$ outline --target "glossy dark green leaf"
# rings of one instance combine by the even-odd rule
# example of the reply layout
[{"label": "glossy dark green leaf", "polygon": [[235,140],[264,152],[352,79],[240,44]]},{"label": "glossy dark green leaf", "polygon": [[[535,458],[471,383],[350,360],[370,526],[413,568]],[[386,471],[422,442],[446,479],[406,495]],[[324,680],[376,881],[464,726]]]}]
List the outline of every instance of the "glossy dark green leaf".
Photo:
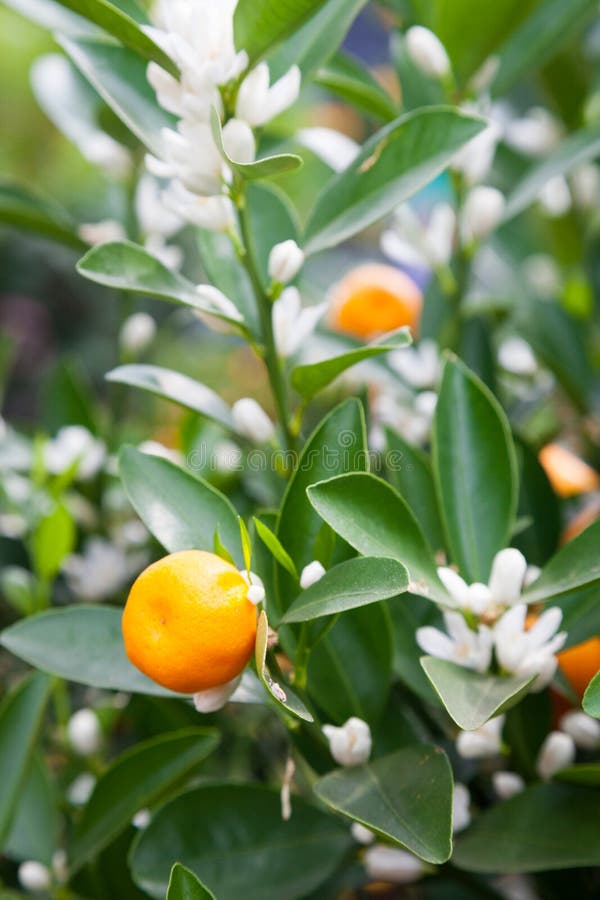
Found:
[{"label": "glossy dark green leaf", "polygon": [[303,622],[326,616],[333,615],[393,597],[407,590],[408,584],[408,573],[405,567],[394,559],[360,557],[345,561],[326,572],[321,579],[301,593],[293,602],[282,619],[282,623]]},{"label": "glossy dark green leaf", "polygon": [[364,473],[352,473],[315,484],[308,491],[310,501],[319,514],[339,535],[364,556],[380,556],[399,560],[407,567],[416,592],[447,602],[448,597],[438,577],[434,557],[415,517],[402,498],[390,485],[375,476]]},{"label": "glossy dark green leaf", "polygon": [[382,218],[432,180],[444,170],[459,149],[482,130],[484,122],[447,107],[429,107],[405,115],[385,126],[368,140],[355,160],[343,171],[331,179],[318,197],[306,228],[306,251],[312,253],[333,247]]},{"label": "glossy dark green leaf", "polygon": [[597,839],[598,807],[600,791],[584,786],[551,783],[536,785],[508,800],[491,808],[477,818],[466,834],[457,840],[452,863],[471,872],[520,873],[600,865],[600,844]]},{"label": "glossy dark green leaf", "polygon": [[[93,23],[90,19],[71,11],[68,5],[56,0],[6,0],[6,4],[19,13],[42,27],[54,32],[75,37],[100,36],[104,34],[103,30]],[[136,0],[116,0],[111,5],[124,13],[139,24],[147,24],[149,20],[146,12]]]},{"label": "glossy dark green leaf", "polygon": [[596,718],[600,718],[600,671],[594,677],[587,687],[582,702],[583,708],[587,714]]},{"label": "glossy dark green leaf", "polygon": [[111,370],[105,377],[109,381],[136,387],[178,404],[217,422],[227,428],[232,428],[233,424],[230,409],[216,392],[186,375],[169,369],[148,364],[126,364]]},{"label": "glossy dark green leaf", "polygon": [[176,695],[147,678],[129,662],[125,653],[121,629],[121,610],[113,607],[93,606],[78,604],[66,608],[50,610],[16,623],[3,631],[0,640],[5,648],[30,664],[44,671],[75,682],[105,689],[172,697]]},{"label": "glossy dark green leaf", "polygon": [[183,783],[206,757],[215,750],[219,742],[218,732],[214,729],[190,728],[161,735],[140,743],[117,758],[100,777],[75,829],[70,850],[70,868],[76,870],[106,847],[129,823],[137,811],[153,805],[167,792]]},{"label": "glossy dark green leaf", "polygon": [[600,543],[600,519],[591,525],[575,538],[563,546],[552,558],[543,569],[539,577],[524,594],[528,603],[543,602],[575,591],[580,588],[597,583],[600,578],[600,561],[598,550]]},{"label": "glossy dark green leaf", "polygon": [[3,849],[4,856],[20,861],[34,859],[50,867],[57,846],[61,824],[58,805],[59,801],[58,793],[53,783],[45,760],[39,755],[34,754],[19,796],[18,805],[12,823],[11,829]]},{"label": "glossy dark green leaf", "polygon": [[421,658],[421,664],[435,690],[449,714],[459,727],[464,730],[476,730],[489,720],[517,703],[527,692],[535,678],[530,676],[512,677],[500,677],[484,675],[446,660],[426,656]]},{"label": "glossy dark green leaf", "polygon": [[389,480],[411,509],[429,542],[431,548],[435,551],[443,549],[444,539],[433,475],[430,461],[427,455],[419,448],[406,442],[396,431],[386,428],[386,442],[389,453],[384,457]]},{"label": "glossy dark green leaf", "polygon": [[339,50],[317,73],[316,78],[317,83],[369,115],[385,122],[390,121],[397,117],[399,112],[398,107],[389,95],[359,60]]},{"label": "glossy dark green leaf", "polygon": [[551,486],[547,476],[534,451],[523,442],[517,440],[516,447],[520,473],[519,482],[520,486],[517,519],[531,519],[531,524],[517,536],[513,538],[512,545],[521,550],[530,565],[543,565],[556,550],[560,536],[561,524],[560,506],[558,498]]},{"label": "glossy dark green leaf", "polygon": [[156,297],[171,303],[185,306],[221,319],[238,327],[238,320],[229,316],[213,301],[210,288],[203,290],[203,285],[197,286],[178,273],[168,268],[157,258],[140,246],[130,242],[108,242],[93,248],[79,261],[77,268],[80,274],[92,281],[119,290]]},{"label": "glossy dark green leaf", "polygon": [[553,777],[556,781],[574,784],[588,785],[594,787],[600,787],[600,763],[584,763],[582,764],[569,766],[556,772]]},{"label": "glossy dark green leaf", "polygon": [[443,628],[443,621],[440,607],[426,598],[416,595],[400,599],[400,602],[390,601],[386,604],[391,623],[393,643],[393,671],[402,684],[406,688],[430,706],[439,707],[441,703],[420,663],[423,652],[416,642],[416,632],[419,627],[429,626]]},{"label": "glossy dark green leaf", "polygon": [[43,716],[49,697],[52,684],[51,680],[46,674],[38,672],[30,675],[5,696],[0,707],[0,768],[3,774],[0,784],[0,847],[4,846],[12,825],[22,789],[26,781],[33,753],[41,727]]},{"label": "glossy dark green leaf", "polygon": [[74,548],[76,537],[76,529],[73,519],[66,506],[62,503],[57,503],[51,511],[38,522],[31,537],[31,553],[34,570],[39,577],[46,580],[51,580],[56,576],[65,557],[71,553]]},{"label": "glossy dark green leaf", "polygon": [[508,221],[521,213],[536,200],[543,187],[554,177],[567,175],[574,169],[593,160],[600,155],[600,124],[596,122],[583,128],[567,137],[555,150],[545,156],[543,160],[534,164],[508,194],[503,221]]},{"label": "glossy dark green leaf", "polygon": [[247,181],[259,180],[277,176],[296,169],[302,166],[302,159],[296,154],[278,154],[258,159],[250,163],[243,163],[233,160],[226,152],[223,143],[220,118],[214,107],[211,111],[211,127],[214,140],[222,157],[229,167],[241,178]]},{"label": "glossy dark green leaf", "polygon": [[438,864],[446,861],[450,857],[452,846],[451,830],[452,814],[452,773],[447,757],[440,748],[424,744],[407,746],[392,754],[375,760],[363,766],[337,770],[319,780],[315,786],[315,792],[319,798],[334,810],[365,826],[388,840],[402,845],[426,861]]},{"label": "glossy dark green leaf", "polygon": [[[272,183],[252,182],[247,186],[246,200],[250,224],[249,235],[249,248],[254,258],[264,286],[268,288],[271,280],[267,270],[270,252],[275,244],[290,239],[298,242],[299,238],[297,216],[288,199],[278,186]],[[252,299],[252,309],[256,307],[255,299]],[[237,295],[239,288],[234,292]]]},{"label": "glossy dark green leaf", "polygon": [[203,785],[178,797],[164,806],[134,844],[131,856],[132,869],[136,882],[153,897],[164,898],[173,859],[178,860],[196,874],[221,900],[297,900],[311,894],[334,872],[351,846],[348,830],[333,818],[299,798],[293,797],[293,813],[288,822],[282,822],[279,791],[254,784]]},{"label": "glossy dark green leaf", "polygon": [[240,566],[242,562],[241,546],[237,518],[234,508],[226,497],[210,484],[164,459],[142,453],[131,446],[122,448],[120,456],[120,474],[127,495],[145,525],[168,552],[189,549],[197,549],[212,552],[214,545],[214,535],[218,527],[220,539]]},{"label": "glossy dark green leaf", "polygon": [[314,363],[297,366],[292,370],[291,377],[292,386],[305,400],[309,399],[326,387],[345,371],[366,359],[379,356],[392,350],[396,350],[404,346],[408,346],[412,341],[409,328],[405,327],[392,334],[386,335],[380,342],[351,350],[338,356],[333,357]]},{"label": "glossy dark green leaf", "polygon": [[162,146],[161,132],[163,128],[172,128],[176,122],[175,117],[161,108],[146,76],[147,63],[129,48],[108,42],[101,38],[71,38],[61,37],[58,41],[75,65],[119,118],[151,151],[160,155]]},{"label": "glossy dark green leaf", "polygon": [[199,879],[189,869],[177,862],[172,868],[168,886],[166,900],[216,900],[215,895],[201,883]]},{"label": "glossy dark green leaf", "polygon": [[[298,466],[288,484],[279,515],[276,532],[279,539],[300,570],[315,558],[314,552],[315,542],[323,523],[309,501],[305,490],[313,483],[336,473],[365,469],[368,463],[364,415],[361,404],[353,398],[341,404],[326,416],[309,438],[298,461]],[[281,569],[278,573],[279,611],[284,611],[297,593],[297,584]]]},{"label": "glossy dark green leaf", "polygon": [[263,543],[270,551],[272,555],[277,561],[294,579],[298,580],[298,573],[294,563],[274,532],[261,520],[254,517],[253,521],[256,532],[258,536]]},{"label": "glossy dark green leaf", "polygon": [[257,673],[262,684],[276,704],[295,716],[309,722],[313,722],[313,717],[305,705],[287,684],[282,685],[273,679],[266,663],[268,635],[268,622],[266,612],[262,610],[258,619],[255,649],[255,661]]},{"label": "glossy dark green leaf", "polygon": [[279,43],[297,29],[323,6],[326,0],[238,0],[234,15],[234,34],[236,49],[247,51],[251,64],[263,56],[268,50]]},{"label": "glossy dark green leaf", "polygon": [[434,470],[448,545],[461,574],[470,582],[487,582],[492,561],[496,553],[508,545],[515,518],[518,488],[516,458],[508,421],[498,402],[481,381],[457,359],[451,358],[446,361],[435,415],[432,439]]},{"label": "glossy dark green leaf", "polygon": [[398,31],[391,35],[390,49],[392,58],[400,83],[402,109],[406,111],[428,105],[438,105],[444,102],[444,88],[440,81],[427,76],[417,65],[407,50],[405,35]]},{"label": "glossy dark green leaf", "polygon": [[[247,274],[236,255],[233,245],[227,234],[197,228],[197,237],[202,264],[210,282],[227,296],[232,301],[251,330],[258,333],[258,318],[253,290]],[[265,185],[250,184],[248,191],[248,203],[251,193],[256,190],[266,194]],[[274,245],[270,243],[269,250]]]},{"label": "glossy dark green leaf", "polygon": [[83,251],[87,246],[77,233],[75,224],[68,214],[59,205],[37,195],[26,188],[10,182],[2,181],[0,185],[0,222],[46,237],[79,251]]}]

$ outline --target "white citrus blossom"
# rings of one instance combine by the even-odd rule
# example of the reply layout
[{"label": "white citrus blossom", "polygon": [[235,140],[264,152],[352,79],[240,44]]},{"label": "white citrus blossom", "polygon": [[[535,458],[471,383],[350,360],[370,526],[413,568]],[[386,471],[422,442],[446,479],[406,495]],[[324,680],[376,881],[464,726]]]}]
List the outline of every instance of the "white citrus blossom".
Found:
[{"label": "white citrus blossom", "polygon": [[504,196],[500,191],[493,187],[484,185],[477,185],[470,190],[465,200],[461,213],[461,228],[462,238],[465,243],[480,241],[489,235],[501,222],[506,203]]},{"label": "white citrus blossom", "polygon": [[541,747],[536,762],[536,769],[539,776],[544,780],[548,780],[557,772],[570,765],[574,762],[576,750],[573,738],[569,735],[560,731],[553,731],[548,734]]},{"label": "white citrus blossom", "polygon": [[416,636],[417,642],[424,652],[435,657],[451,661],[468,668],[484,673],[489,667],[492,657],[493,635],[491,629],[484,625],[479,625],[476,631],[471,629],[460,612],[444,610],[443,615],[448,635],[433,626],[427,626],[417,629]]},{"label": "white citrus blossom", "polygon": [[543,156],[551,151],[560,143],[562,136],[562,129],[558,120],[542,107],[533,107],[523,116],[508,121],[505,128],[504,137],[505,142],[514,149],[525,155],[534,157]]},{"label": "white citrus blossom", "polygon": [[300,575],[300,585],[303,590],[305,590],[320,580],[325,575],[326,571],[323,565],[318,560],[314,560],[303,568]]},{"label": "white citrus blossom", "polygon": [[258,605],[264,602],[266,594],[263,581],[258,575],[251,571],[249,572],[244,569],[240,573],[248,585],[249,589],[247,594],[248,600],[255,605]]},{"label": "white citrus blossom", "polygon": [[366,846],[372,844],[375,840],[375,836],[373,832],[358,822],[354,822],[351,827],[351,834],[356,842]]},{"label": "white citrus blossom", "polygon": [[71,591],[82,601],[98,601],[112,598],[127,582],[130,578],[145,562],[145,554],[134,554],[129,558],[123,549],[102,537],[94,536],[87,539],[82,553],[69,555],[63,563],[62,568]]},{"label": "white citrus blossom", "polygon": [[506,800],[522,792],[525,788],[525,782],[519,774],[508,770],[501,770],[493,773],[492,780],[493,787],[496,794],[500,799]]},{"label": "white citrus blossom", "polygon": [[441,41],[431,30],[421,26],[412,26],[406,33],[405,38],[407,51],[415,65],[425,74],[433,78],[444,78],[450,71],[450,61],[447,53]]},{"label": "white citrus blossom", "polygon": [[131,823],[134,828],[141,830],[147,828],[151,820],[151,814],[150,810],[146,808],[142,808],[136,812],[132,818]]},{"label": "white citrus blossom", "polygon": [[437,400],[437,395],[434,391],[428,390],[415,394],[408,392],[403,396],[398,390],[389,391],[383,390],[373,399],[372,408],[372,416],[375,427],[387,425],[394,429],[411,444],[422,445],[427,441],[430,433]]},{"label": "white citrus blossom", "polygon": [[443,202],[434,206],[426,223],[422,222],[407,203],[402,204],[395,210],[389,227],[381,235],[381,249],[386,256],[399,265],[438,269],[448,265],[452,256],[453,245],[456,233],[456,213],[450,204]]},{"label": "white citrus blossom", "polygon": [[536,374],[538,367],[537,361],[534,353],[529,343],[519,336],[511,336],[502,342],[498,350],[498,361],[500,366],[506,371],[512,374],[520,376],[530,377]]},{"label": "white citrus blossom", "polygon": [[363,858],[363,863],[370,878],[377,881],[388,882],[399,884],[408,884],[418,880],[426,873],[426,866],[417,856],[406,850],[381,844],[375,844],[367,849]]},{"label": "white citrus blossom", "polygon": [[136,356],[143,352],[152,342],[156,334],[156,323],[153,317],[147,313],[143,312],[139,312],[131,315],[124,321],[119,332],[119,342],[122,350],[128,354]]},{"label": "white citrus blossom", "polygon": [[167,207],[164,202],[160,181],[148,173],[144,173],[138,182],[135,195],[135,209],[139,229],[142,235],[145,248],[168,268],[179,269],[183,261],[183,252],[179,246],[167,244],[168,239],[177,233],[184,225],[182,218]]},{"label": "white citrus blossom", "polygon": [[520,601],[523,586],[527,568],[527,563],[521,552],[514,548],[508,548],[496,554],[493,561],[488,585],[480,583],[467,584],[457,572],[447,567],[438,568],[438,575],[454,603],[462,609],[467,610],[479,616],[485,613],[491,614],[505,607],[514,605]]},{"label": "white citrus blossom", "polygon": [[125,228],[119,221],[112,219],[106,219],[93,223],[83,223],[79,226],[78,231],[79,236],[83,241],[92,246],[96,246],[106,243],[116,241],[124,241],[127,236]]},{"label": "white citrus blossom", "polygon": [[351,164],[359,153],[361,148],[359,144],[347,135],[331,128],[319,126],[300,129],[295,136],[297,141],[312,152],[335,172],[340,172]]},{"label": "white citrus blossom", "polygon": [[584,210],[589,209],[591,210],[597,207],[600,194],[600,170],[597,165],[591,163],[580,166],[572,172],[570,180],[573,198],[575,203]]},{"label": "white citrus blossom", "polygon": [[254,161],[256,153],[256,144],[254,134],[249,124],[241,119],[232,118],[225,125],[222,130],[222,136],[224,149],[230,159],[237,163],[248,164]]},{"label": "white citrus blossom", "polygon": [[234,426],[237,432],[250,440],[260,444],[270,442],[275,437],[275,429],[271,420],[255,399],[251,398],[242,398],[234,403],[232,407],[232,414]]},{"label": "white citrus blossom", "polygon": [[285,284],[294,279],[304,262],[304,253],[294,240],[290,239],[274,245],[269,255],[268,266],[269,276],[271,280],[282,284]]},{"label": "white citrus blossom", "polygon": [[502,669],[515,675],[528,676],[538,676],[532,686],[532,690],[539,691],[549,683],[557,667],[556,653],[562,648],[566,639],[566,632],[556,633],[562,620],[562,611],[557,607],[547,609],[528,630],[526,626],[527,607],[523,602],[507,610],[495,623],[493,631],[495,652],[498,663]]},{"label": "white citrus blossom", "polygon": [[67,724],[67,737],[72,748],[78,755],[85,756],[93,755],[99,750],[102,740],[102,732],[99,720],[93,709],[83,708],[74,713],[70,718]]},{"label": "white citrus blossom", "polygon": [[460,731],[456,740],[456,748],[459,755],[466,759],[475,759],[498,755],[501,751],[502,745],[502,731],[505,720],[505,716],[498,716],[491,719],[478,729],[471,731]]},{"label": "white citrus blossom", "polygon": [[326,309],[325,303],[303,308],[300,294],[296,287],[287,287],[273,305],[272,310],[272,319],[275,344],[278,354],[285,358],[294,354],[306,339],[314,330],[319,320],[323,315]]},{"label": "white citrus blossom", "polygon": [[246,121],[253,127],[261,126],[282,112],[295,102],[300,92],[301,75],[299,67],[294,65],[280,78],[271,86],[268,66],[266,62],[261,62],[245,77],[239,89],[236,104],[236,116]]},{"label": "white citrus blossom", "polygon": [[559,218],[565,215],[571,209],[571,195],[567,181],[563,176],[558,175],[549,179],[542,188],[538,194],[538,203],[547,216],[551,218]]},{"label": "white citrus blossom", "polygon": [[74,806],[84,806],[87,802],[92,794],[96,784],[96,780],[95,776],[88,772],[84,772],[77,776],[69,786],[66,794],[68,802]]},{"label": "white citrus blossom", "polygon": [[324,725],[322,730],[329,743],[330,752],[336,762],[343,766],[348,767],[360,765],[368,761],[371,751],[372,742],[370,729],[368,723],[357,717],[350,717],[341,728],[328,724]]},{"label": "white citrus blossom", "polygon": [[33,893],[40,893],[48,891],[51,887],[52,879],[51,873],[47,866],[35,860],[26,860],[19,865],[17,876],[20,884],[26,890]]},{"label": "white citrus blossom", "polygon": [[81,480],[88,480],[98,473],[102,466],[106,453],[104,443],[94,437],[88,429],[80,425],[69,425],[60,429],[54,439],[47,442],[44,447],[44,462],[47,469],[51,474],[60,474],[77,462],[76,477]]},{"label": "white citrus blossom", "polygon": [[454,786],[452,804],[452,816],[453,832],[457,833],[467,828],[471,821],[470,807],[471,799],[470,793],[468,789],[464,784],[457,782]]},{"label": "white citrus blossom", "polygon": [[196,710],[200,713],[206,714],[218,711],[227,703],[239,685],[241,680],[241,675],[224,684],[198,692],[193,695],[193,703]]},{"label": "white citrus blossom", "polygon": [[404,381],[416,389],[435,388],[438,382],[441,369],[441,364],[439,352],[436,342],[430,339],[424,339],[417,344],[400,350],[393,351],[387,355],[389,365],[400,374]]},{"label": "white citrus blossom", "polygon": [[560,721],[560,730],[571,736],[579,748],[587,750],[595,750],[600,748],[600,721],[579,710],[572,710],[563,715]]}]

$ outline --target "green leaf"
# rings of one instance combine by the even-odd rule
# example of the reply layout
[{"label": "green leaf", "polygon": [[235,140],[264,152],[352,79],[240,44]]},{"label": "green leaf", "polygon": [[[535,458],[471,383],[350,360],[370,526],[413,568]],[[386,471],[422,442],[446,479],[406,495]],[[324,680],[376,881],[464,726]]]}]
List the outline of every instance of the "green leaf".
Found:
[{"label": "green leaf", "polygon": [[63,561],[73,550],[76,538],[76,528],[71,514],[63,503],[57,503],[49,514],[40,520],[36,526],[31,538],[31,552],[34,571],[41,579],[51,581],[57,574]]},{"label": "green leaf", "polygon": [[348,830],[333,818],[297,797],[293,797],[293,816],[286,822],[282,822],[279,791],[256,784],[202,785],[176,798],[162,807],[149,825],[134,843],[131,854],[131,865],[136,882],[153,897],[162,898],[166,890],[172,859],[177,859],[202,879],[220,900],[298,900],[309,895],[332,875],[351,847]]},{"label": "green leaf", "polygon": [[400,82],[402,108],[406,111],[428,105],[444,104],[444,87],[439,79],[428,77],[415,63],[407,49],[405,35],[397,31],[391,35],[390,47],[392,59]]},{"label": "green leaf", "polygon": [[2,632],[0,643],[12,653],[35,667],[68,680],[98,688],[168,697],[177,696],[149,679],[131,664],[126,656],[121,629],[121,610],[113,607],[77,604],[66,608],[49,610],[16,623]]},{"label": "green leaf", "polygon": [[0,222],[46,237],[79,251],[86,249],[86,243],[78,236],[75,224],[68,214],[57,204],[37,195],[28,189],[10,182],[2,181],[0,185]]},{"label": "green leaf", "polygon": [[321,579],[301,593],[291,605],[282,619],[282,623],[303,622],[326,616],[333,615],[393,597],[405,591],[408,586],[408,573],[403,565],[392,559],[363,557],[348,560],[329,570]]},{"label": "green leaf", "polygon": [[309,399],[327,386],[346,370],[366,359],[374,357],[409,345],[412,341],[409,327],[404,327],[393,333],[384,336],[380,342],[354,349],[338,356],[315,363],[297,366],[292,370],[291,377],[292,385],[305,400]]},{"label": "green leaf", "polygon": [[448,602],[448,597],[438,577],[434,557],[413,514],[399,494],[388,484],[375,476],[364,473],[351,473],[312,485],[308,490],[309,499],[316,511],[339,535],[364,556],[387,557],[401,561],[407,568],[416,593],[421,593],[443,602]]},{"label": "green leaf", "polygon": [[213,137],[219,151],[224,160],[235,173],[246,181],[258,180],[277,176],[301,167],[303,163],[301,157],[296,154],[281,154],[265,157],[250,163],[243,163],[233,160],[226,152],[223,142],[220,117],[214,106],[211,110],[211,128]]},{"label": "green leaf", "polygon": [[179,74],[177,67],[169,56],[142,30],[134,19],[114,5],[104,0],[56,0],[63,6],[87,19],[100,27],[144,59],[155,62],[175,76]]},{"label": "green leaf", "polygon": [[457,840],[453,857],[453,864],[467,871],[506,874],[595,866],[600,865],[600,844],[597,838],[599,791],[583,786],[550,783],[536,785],[508,800],[489,809],[476,819],[466,834]]},{"label": "green leaf", "polygon": [[521,441],[517,441],[516,446],[520,477],[519,478],[520,488],[517,518],[532,519],[531,525],[513,539],[513,545],[522,552],[530,565],[542,565],[556,550],[561,532],[561,517],[559,499],[552,489],[548,478],[533,449]]},{"label": "green leaf", "polygon": [[[105,33],[88,18],[71,11],[69,4],[65,4],[58,0],[5,0],[7,5],[33,22],[50,31],[74,37],[101,36]],[[119,9],[136,22],[140,24],[148,24],[149,20],[146,11],[134,0],[115,0],[111,5]]]},{"label": "green leaf", "polygon": [[390,616],[393,642],[393,672],[407,689],[433,708],[441,705],[438,697],[425,674],[420,662],[423,651],[417,644],[416,635],[418,628],[428,626],[443,628],[442,612],[439,606],[422,596],[414,595],[402,602],[389,601],[386,605]]},{"label": "green leaf", "polygon": [[421,658],[421,664],[426,674],[449,714],[461,729],[469,731],[478,729],[490,719],[514,705],[524,696],[535,679],[535,676],[507,677],[500,677],[484,675],[446,660],[426,656]]},{"label": "green leaf", "polygon": [[570,135],[553,151],[545,156],[541,162],[535,163],[512,189],[507,198],[503,222],[507,222],[527,209],[537,198],[540,192],[549,180],[555,177],[567,175],[574,169],[595,159],[600,153],[600,123],[596,122]]},{"label": "green leaf", "polygon": [[587,714],[596,718],[600,718],[600,671],[594,677],[587,687],[583,699],[582,704],[583,708]]},{"label": "green leaf", "polygon": [[[338,406],[325,417],[309,438],[298,461],[298,465],[288,484],[281,506],[276,531],[278,537],[299,570],[315,559],[315,543],[323,523],[310,503],[306,492],[309,485],[334,473],[364,469],[368,464],[368,458],[363,408],[357,400],[349,399]],[[284,572],[278,571],[279,598],[277,598],[279,611],[283,611],[297,592],[297,583]]]},{"label": "green leaf", "polygon": [[[392,680],[393,646],[389,615],[385,604],[374,604],[346,611],[312,650],[309,659],[307,688],[311,698],[334,724],[341,724],[353,715],[375,724],[381,718],[387,702]],[[403,603],[405,598],[401,598],[396,602]]]},{"label": "green leaf", "polygon": [[394,431],[386,427],[385,431],[388,453],[385,459],[387,472],[389,480],[406,502],[415,516],[428,540],[430,546],[435,552],[444,548],[444,539],[431,463],[428,457],[421,449],[410,444]]},{"label": "green leaf", "polygon": [[230,408],[216,392],[186,375],[172,370],[148,364],[126,364],[111,370],[105,377],[109,381],[140,388],[213,420],[229,429],[234,428]]},{"label": "green leaf", "polygon": [[391,121],[398,116],[398,108],[395,102],[359,60],[339,50],[317,73],[315,79],[318,84],[352,104],[362,111],[385,122]]},{"label": "green leaf", "polygon": [[3,848],[3,855],[19,861],[34,859],[50,867],[58,841],[61,824],[58,807],[58,795],[43,757],[34,754],[21,790],[16,811],[12,823],[10,833]]},{"label": "green leaf", "polygon": [[209,483],[185,471],[167,460],[143,453],[131,446],[122,448],[120,456],[120,473],[124,488],[133,506],[148,529],[169,553],[187,549],[197,549],[212,552],[214,535],[217,527],[222,541],[241,567],[243,559],[236,513],[229,500]]},{"label": "green leaf", "polygon": [[258,618],[255,648],[255,662],[258,676],[261,682],[276,705],[297,717],[309,722],[313,722],[313,717],[302,701],[297,696],[287,685],[283,686],[273,679],[266,664],[266,660],[268,636],[268,622],[266,613],[263,609]]},{"label": "green leaf", "polygon": [[600,520],[597,520],[574,539],[565,544],[552,558],[542,570],[541,574],[525,593],[524,598],[528,604],[546,601],[596,583],[600,580],[600,562],[598,551],[600,536]]},{"label": "green leaf", "polygon": [[360,767],[336,770],[318,781],[314,789],[318,797],[332,809],[365,826],[384,838],[405,847],[427,862],[438,864],[448,861],[452,847],[452,773],[447,757],[440,748],[424,744],[412,745]]},{"label": "green leaf", "polygon": [[543,0],[500,48],[498,69],[491,85],[491,92],[494,97],[502,96],[518,81],[531,71],[540,69],[547,59],[554,54],[569,38],[574,31],[596,7],[595,0],[571,0],[567,5],[561,0]]},{"label": "green leaf", "polygon": [[360,11],[366,4],[367,0],[329,0],[308,21],[279,47],[275,54],[269,56],[269,67],[274,79],[286,72],[293,63],[301,68],[303,84],[307,82],[319,66],[328,61],[342,43],[352,23]]},{"label": "green leaf", "polygon": [[153,153],[160,155],[162,148],[162,128],[173,128],[177,121],[175,117],[160,107],[154,92],[146,78],[146,62],[130,49],[99,38],[69,38],[63,37],[56,38],[69,57],[106,103],[125,124]]},{"label": "green leaf", "polygon": [[312,253],[333,247],[382,218],[440,174],[449,164],[457,150],[482,130],[484,122],[448,107],[429,107],[402,116],[380,130],[366,142],[357,158],[342,172],[330,179],[317,199],[306,228],[306,252]]},{"label": "green leaf", "polygon": [[[285,194],[278,186],[269,183],[253,182],[248,185],[246,199],[250,223],[248,249],[255,259],[264,287],[269,288],[271,280],[268,271],[270,252],[275,244],[290,239],[299,242],[297,215]],[[256,309],[256,304],[253,298],[251,308]]]},{"label": "green leaf", "polygon": [[211,294],[212,288],[201,285],[197,286],[178,273],[167,268],[163,263],[140,246],[130,242],[107,242],[91,249],[77,264],[77,269],[80,274],[92,281],[118,290],[151,296],[214,316],[240,328],[240,321],[223,313],[222,309],[214,303]]},{"label": "green leaf", "polygon": [[508,421],[499,404],[486,386],[459,360],[448,358],[445,365],[435,414],[432,438],[434,470],[448,545],[463,577],[470,582],[487,582],[494,555],[508,544],[515,519],[518,492],[516,458]]},{"label": "green leaf", "polygon": [[[233,245],[228,235],[221,232],[212,232],[205,229],[197,229],[197,237],[202,264],[209,281],[231,299],[251,331],[258,334],[259,326],[253,289],[247,274],[236,255]],[[267,194],[264,185],[249,184],[248,197],[256,189]]]},{"label": "green leaf", "polygon": [[248,530],[242,516],[237,516],[238,527],[239,529],[245,570],[249,573],[251,570],[252,548],[251,542]]},{"label": "green leaf", "polygon": [[51,681],[44,673],[33,673],[5,696],[0,706],[0,769],[3,774],[0,784],[0,848],[2,848],[9,834],[23,786],[26,781],[34,748],[38,738],[44,713],[52,685]]},{"label": "green leaf", "polygon": [[553,780],[562,782],[600,787],[600,763],[583,763],[585,764],[573,765],[560,770],[553,775]]},{"label": "green leaf", "polygon": [[215,895],[201,883],[199,879],[188,869],[179,863],[175,863],[172,869],[169,881],[166,900],[216,900]]},{"label": "green leaf", "polygon": [[253,517],[253,522],[257,535],[270,551],[272,555],[277,561],[294,579],[298,580],[299,576],[297,570],[293,561],[273,531],[265,524],[255,517]]},{"label": "green leaf", "polygon": [[155,804],[164,794],[185,782],[203,760],[217,748],[220,737],[215,729],[189,728],[160,735],[138,744],[118,757],[100,777],[77,825],[72,840],[70,855],[70,869],[76,870],[106,847],[128,825],[137,811]]},{"label": "green leaf", "polygon": [[247,51],[251,65],[268,51],[297,29],[323,6],[326,0],[238,0],[234,15],[234,36],[236,49]]}]

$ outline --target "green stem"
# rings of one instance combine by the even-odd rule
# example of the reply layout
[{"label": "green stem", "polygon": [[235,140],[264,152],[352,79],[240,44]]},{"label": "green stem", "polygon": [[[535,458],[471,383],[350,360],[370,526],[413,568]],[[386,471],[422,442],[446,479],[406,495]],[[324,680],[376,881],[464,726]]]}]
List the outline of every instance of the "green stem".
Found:
[{"label": "green stem", "polygon": [[239,220],[244,252],[241,259],[251,282],[259,314],[264,348],[264,359],[279,420],[283,432],[286,449],[293,450],[296,446],[296,438],[291,425],[287,389],[281,362],[276,350],[272,325],[271,304],[261,281],[252,249],[249,218],[245,198],[242,194],[238,201]]},{"label": "green stem", "polygon": [[310,648],[308,644],[308,623],[302,623],[295,655],[293,683],[295,688],[304,691],[307,684],[307,669],[310,653]]}]

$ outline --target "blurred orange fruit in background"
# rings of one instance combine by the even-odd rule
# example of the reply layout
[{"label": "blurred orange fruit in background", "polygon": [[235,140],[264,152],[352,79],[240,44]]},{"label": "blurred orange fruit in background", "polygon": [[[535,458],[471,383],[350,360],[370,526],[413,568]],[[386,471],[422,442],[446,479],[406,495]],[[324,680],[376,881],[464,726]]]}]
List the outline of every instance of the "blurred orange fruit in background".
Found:
[{"label": "blurred orange fruit in background", "polygon": [[558,654],[559,665],[561,670],[572,686],[577,694],[581,699],[590,681],[600,669],[600,637],[594,637],[582,643],[564,650]]},{"label": "blurred orange fruit in background", "polygon": [[367,341],[387,332],[408,325],[415,335],[418,329],[423,302],[422,292],[418,286],[409,276],[392,266],[370,262],[352,269],[331,291],[328,324],[332,329]]},{"label": "blurred orange fruit in background", "polygon": [[559,496],[566,498],[598,489],[600,485],[600,477],[594,469],[566,448],[556,443],[551,443],[542,448],[539,454],[539,460],[549,479],[553,489]]}]

